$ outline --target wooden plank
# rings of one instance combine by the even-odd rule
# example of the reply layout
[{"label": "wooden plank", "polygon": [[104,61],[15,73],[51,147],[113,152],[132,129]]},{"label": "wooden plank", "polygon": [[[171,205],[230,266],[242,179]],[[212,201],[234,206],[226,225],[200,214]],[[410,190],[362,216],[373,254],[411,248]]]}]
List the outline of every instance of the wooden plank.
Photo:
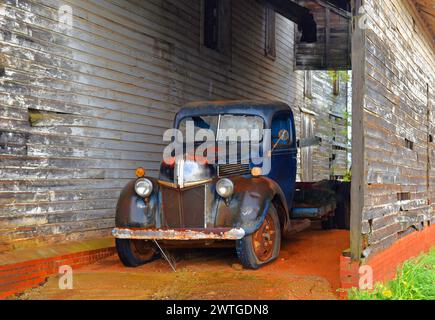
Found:
[{"label": "wooden plank", "polygon": [[[433,122],[429,105],[431,100],[428,94],[428,90],[434,82],[434,69],[435,61],[432,44],[412,23],[419,18],[406,1],[385,2],[381,5],[373,1],[366,1],[369,13],[376,12],[376,16],[372,16],[370,27],[365,31],[364,64],[365,89],[362,116],[365,154],[364,158],[366,177],[366,183],[361,231],[368,240],[364,245],[364,256],[370,255],[389,246],[405,234],[428,225],[433,220],[434,212],[430,205],[431,179],[435,168],[431,166],[431,147],[428,139]],[[407,194],[407,200],[403,200],[402,194]]]},{"label": "wooden plank", "polygon": [[[352,101],[352,175],[351,198],[350,244],[351,256],[354,261],[360,261],[362,253],[362,237],[361,233],[362,225],[362,218],[366,185],[365,176],[366,169],[364,152],[365,138],[364,132],[365,132],[363,117],[363,111],[365,90],[365,30],[358,27],[356,22],[353,29],[352,42],[352,90],[353,94]],[[356,0],[352,9],[355,20],[358,12],[362,4],[360,0]]]}]

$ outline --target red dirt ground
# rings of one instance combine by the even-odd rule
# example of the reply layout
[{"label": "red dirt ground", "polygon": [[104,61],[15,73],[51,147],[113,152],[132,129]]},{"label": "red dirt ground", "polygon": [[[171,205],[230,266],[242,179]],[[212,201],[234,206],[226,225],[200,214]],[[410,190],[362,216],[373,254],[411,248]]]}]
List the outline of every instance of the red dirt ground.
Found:
[{"label": "red dirt ground", "polygon": [[242,299],[337,299],[339,284],[339,257],[343,250],[349,248],[349,233],[343,230],[322,231],[317,225],[310,230],[299,234],[283,242],[279,259],[273,263],[257,271],[243,270],[239,264],[234,249],[213,249],[177,250],[175,254],[177,271],[175,274],[166,262],[161,259],[136,269],[124,268],[116,255],[92,265],[77,270],[74,274],[74,290],[59,290],[58,285],[58,276],[52,276],[42,287],[31,290],[15,298],[22,299]]}]

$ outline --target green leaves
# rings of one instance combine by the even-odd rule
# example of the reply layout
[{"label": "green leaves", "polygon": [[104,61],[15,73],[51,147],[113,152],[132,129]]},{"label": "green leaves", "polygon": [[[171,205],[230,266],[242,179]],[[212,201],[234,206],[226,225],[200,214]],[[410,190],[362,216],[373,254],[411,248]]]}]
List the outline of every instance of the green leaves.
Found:
[{"label": "green leaves", "polygon": [[349,82],[350,78],[348,71],[340,71],[328,70],[327,73],[331,80],[331,81],[336,82],[334,81],[340,80],[345,83]]}]

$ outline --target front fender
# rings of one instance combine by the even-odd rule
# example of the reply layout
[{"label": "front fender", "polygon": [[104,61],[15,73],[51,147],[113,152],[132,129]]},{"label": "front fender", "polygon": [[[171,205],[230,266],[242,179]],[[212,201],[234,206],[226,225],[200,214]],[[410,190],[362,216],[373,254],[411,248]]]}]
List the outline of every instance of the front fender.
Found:
[{"label": "front fender", "polygon": [[137,179],[130,181],[124,188],[121,193],[117,204],[115,222],[116,227],[121,228],[151,228],[156,226],[156,216],[157,218],[160,210],[158,198],[159,192],[159,186],[155,179],[147,177],[147,179],[152,181],[154,189],[152,194],[149,198],[145,199],[137,195],[134,188]]},{"label": "front fender", "polygon": [[273,203],[277,208],[282,227],[286,229],[288,222],[288,210],[285,197],[280,187],[272,180],[266,177],[247,178],[243,177],[236,177],[231,179],[235,186],[234,194],[229,200],[219,199],[217,209],[216,221],[215,222],[216,227],[224,227],[231,226],[245,229],[245,234],[249,235],[257,231],[264,221],[270,206]]}]

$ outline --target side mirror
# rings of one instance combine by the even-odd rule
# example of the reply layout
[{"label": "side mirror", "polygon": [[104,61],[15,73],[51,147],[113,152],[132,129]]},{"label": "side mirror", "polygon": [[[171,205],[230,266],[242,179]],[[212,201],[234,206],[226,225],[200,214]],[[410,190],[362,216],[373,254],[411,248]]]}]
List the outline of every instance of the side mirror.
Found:
[{"label": "side mirror", "polygon": [[289,132],[286,130],[284,129],[279,131],[279,140],[278,142],[282,141],[287,142],[289,139]]},{"label": "side mirror", "polygon": [[288,142],[290,137],[289,132],[287,130],[283,129],[279,131],[278,136],[278,140],[274,145],[271,151],[271,154],[274,151],[281,141],[286,142]]}]

